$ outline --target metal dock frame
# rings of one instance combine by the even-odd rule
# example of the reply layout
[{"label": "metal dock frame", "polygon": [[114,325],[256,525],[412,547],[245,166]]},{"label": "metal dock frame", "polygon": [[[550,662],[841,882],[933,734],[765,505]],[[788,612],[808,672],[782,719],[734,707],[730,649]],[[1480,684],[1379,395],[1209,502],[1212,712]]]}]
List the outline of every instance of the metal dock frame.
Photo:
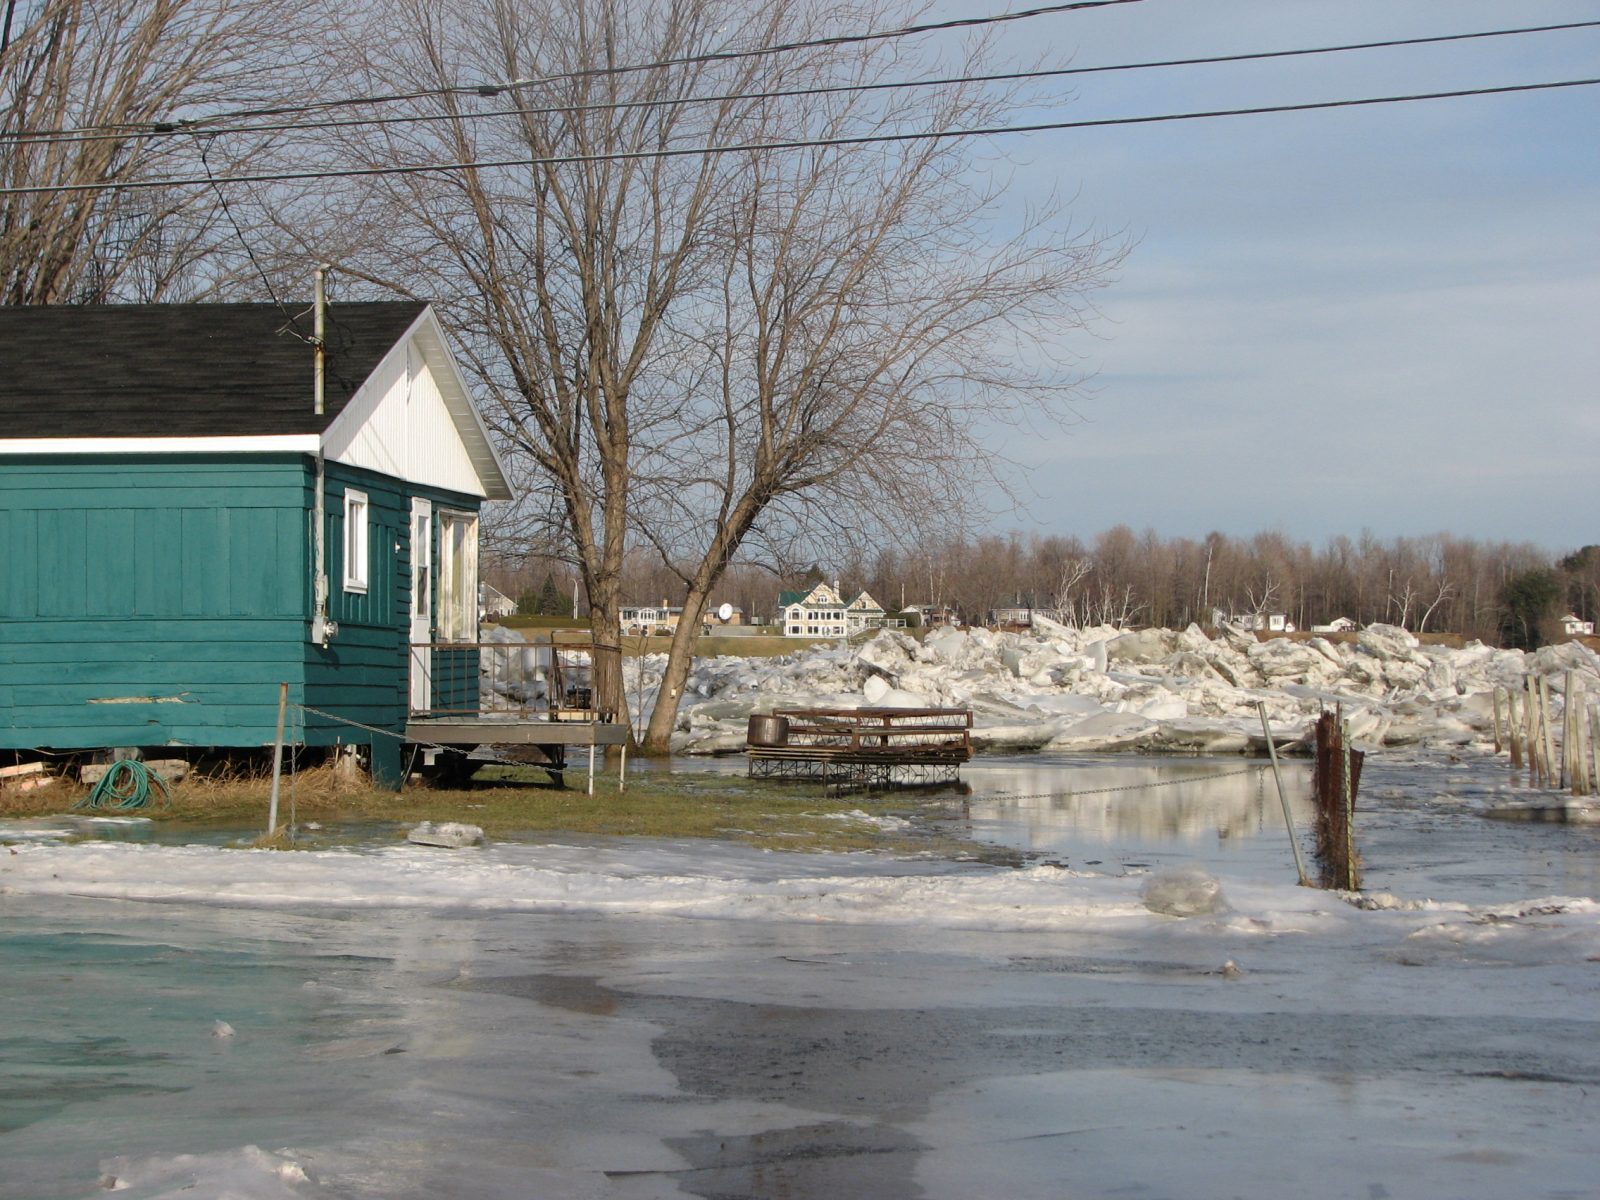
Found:
[{"label": "metal dock frame", "polygon": [[863,708],[859,709],[796,708],[775,710],[770,717],[751,717],[747,751],[750,777],[800,779],[865,786],[938,784],[957,780],[960,766],[972,758],[972,712],[964,709]]}]

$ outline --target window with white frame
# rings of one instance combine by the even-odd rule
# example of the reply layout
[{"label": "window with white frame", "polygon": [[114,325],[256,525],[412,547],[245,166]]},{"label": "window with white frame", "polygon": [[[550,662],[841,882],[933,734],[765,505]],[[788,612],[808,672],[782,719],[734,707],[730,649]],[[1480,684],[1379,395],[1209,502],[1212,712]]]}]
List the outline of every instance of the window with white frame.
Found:
[{"label": "window with white frame", "polygon": [[366,493],[354,490],[346,490],[344,497],[344,591],[362,593],[367,592],[369,583],[369,499]]},{"label": "window with white frame", "polygon": [[476,515],[468,513],[440,512],[437,621],[439,638],[444,641],[472,642],[476,640],[478,609],[478,523]]},{"label": "window with white frame", "polygon": [[425,507],[427,501],[413,501],[411,553],[412,569],[412,616],[414,621],[426,626],[432,614],[432,575],[431,508]]}]

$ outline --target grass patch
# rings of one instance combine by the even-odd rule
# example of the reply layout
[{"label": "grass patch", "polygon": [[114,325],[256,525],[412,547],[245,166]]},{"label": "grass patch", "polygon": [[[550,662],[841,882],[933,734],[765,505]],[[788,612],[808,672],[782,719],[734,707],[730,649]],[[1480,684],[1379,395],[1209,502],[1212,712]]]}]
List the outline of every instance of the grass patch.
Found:
[{"label": "grass patch", "polygon": [[589,627],[587,620],[560,615],[531,615],[513,614],[499,619],[492,623],[515,629],[571,630],[587,634]]},{"label": "grass patch", "polygon": [[[345,825],[393,822],[397,839],[405,827],[424,820],[466,822],[482,827],[490,838],[523,838],[545,834],[724,839],[767,849],[815,852],[874,850],[894,853],[1006,860],[1002,852],[941,833],[920,818],[946,815],[941,801],[903,793],[878,798],[860,793],[830,794],[824,786],[774,782],[716,773],[649,771],[634,775],[621,793],[614,776],[596,778],[596,794],[548,785],[542,770],[513,766],[489,766],[467,788],[441,788],[413,781],[399,794],[375,790],[362,778],[351,778],[324,766],[284,780],[280,792],[279,818],[287,822],[291,804],[298,824]],[[135,815],[178,826],[247,829],[265,824],[271,783],[267,778],[190,778],[171,787],[171,804],[140,809]],[[0,792],[0,817],[34,817],[66,812],[89,789],[63,780],[28,792]],[[872,817],[909,817],[910,826],[886,828],[850,814]],[[275,847],[287,844],[281,838],[262,838],[255,844]]]}]

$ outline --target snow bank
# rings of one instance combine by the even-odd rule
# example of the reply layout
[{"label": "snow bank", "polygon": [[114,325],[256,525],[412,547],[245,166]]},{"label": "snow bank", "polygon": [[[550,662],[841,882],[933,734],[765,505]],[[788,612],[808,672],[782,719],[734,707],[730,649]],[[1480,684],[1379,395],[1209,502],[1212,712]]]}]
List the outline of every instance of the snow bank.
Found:
[{"label": "snow bank", "polygon": [[1103,874],[1044,864],[1018,869],[866,854],[788,855],[731,846],[624,841],[590,846],[499,843],[457,856],[411,846],[297,852],[103,843],[23,845],[0,857],[0,894],[132,900],[194,906],[293,910],[575,913],[972,931],[1192,936],[1203,940],[1224,933],[1251,938],[1376,935],[1398,955],[1481,961],[1585,962],[1600,954],[1600,902],[1583,897],[1544,897],[1485,907],[1445,901],[1402,901],[1383,894],[1358,897],[1230,876],[1225,900],[1220,881],[1198,869]]},{"label": "snow bank", "polygon": [[[672,746],[679,752],[710,753],[742,749],[748,716],[787,706],[954,706],[975,711],[975,738],[982,747],[1236,754],[1265,746],[1256,704],[1264,701],[1276,736],[1304,739],[1319,711],[1340,704],[1358,743],[1439,748],[1483,743],[1492,736],[1492,689],[1516,684],[1527,672],[1546,676],[1558,694],[1566,669],[1586,674],[1590,694],[1600,683],[1600,657],[1578,642],[1542,649],[1533,655],[1472,644],[1460,649],[1425,645],[1400,627],[1371,625],[1348,645],[1322,639],[1258,641],[1248,633],[1224,626],[1213,639],[1193,624],[1184,630],[1074,629],[1047,622],[1028,634],[937,629],[923,642],[887,629],[859,646],[822,645],[776,659],[715,658],[698,661],[687,683]],[[665,664],[664,655],[627,662],[629,700],[648,713]]]},{"label": "snow bank", "polygon": [[118,843],[85,843],[65,847],[45,843],[23,846],[0,862],[0,893],[269,908],[395,909],[606,913],[718,919],[775,919],[833,923],[1005,930],[1086,928],[1117,918],[1148,917],[1134,878],[1078,874],[1055,867],[1003,870],[913,860],[900,863],[873,855],[795,856],[695,847],[628,845],[613,850],[566,846],[492,845],[460,857],[413,846],[286,853],[199,846],[167,847]]}]

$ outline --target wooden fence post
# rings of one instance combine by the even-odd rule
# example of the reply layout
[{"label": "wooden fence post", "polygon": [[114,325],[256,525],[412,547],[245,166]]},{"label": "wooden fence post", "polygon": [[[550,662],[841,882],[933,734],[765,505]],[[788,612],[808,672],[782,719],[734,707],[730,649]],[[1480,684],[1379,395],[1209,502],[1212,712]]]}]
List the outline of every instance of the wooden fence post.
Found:
[{"label": "wooden fence post", "polygon": [[1600,707],[1589,708],[1587,713],[1590,737],[1590,757],[1591,781],[1595,793],[1600,793]]},{"label": "wooden fence post", "polygon": [[1523,759],[1523,741],[1521,723],[1521,711],[1516,690],[1507,688],[1507,700],[1510,752],[1510,764],[1513,769],[1521,768]]},{"label": "wooden fence post", "polygon": [[1524,676],[1525,704],[1525,723],[1526,743],[1530,784],[1537,782],[1540,766],[1540,744],[1538,739],[1537,716],[1538,711],[1537,698],[1537,686],[1533,675]]},{"label": "wooden fence post", "polygon": [[280,684],[273,758],[273,774],[270,792],[269,817],[266,833],[269,837],[276,831],[278,813],[286,715],[287,710],[289,685],[286,681]]},{"label": "wooden fence post", "polygon": [[1550,691],[1547,677],[1541,676],[1539,680],[1539,691],[1542,741],[1545,767],[1544,776],[1545,786],[1559,786],[1559,778],[1553,728],[1550,718]]}]

